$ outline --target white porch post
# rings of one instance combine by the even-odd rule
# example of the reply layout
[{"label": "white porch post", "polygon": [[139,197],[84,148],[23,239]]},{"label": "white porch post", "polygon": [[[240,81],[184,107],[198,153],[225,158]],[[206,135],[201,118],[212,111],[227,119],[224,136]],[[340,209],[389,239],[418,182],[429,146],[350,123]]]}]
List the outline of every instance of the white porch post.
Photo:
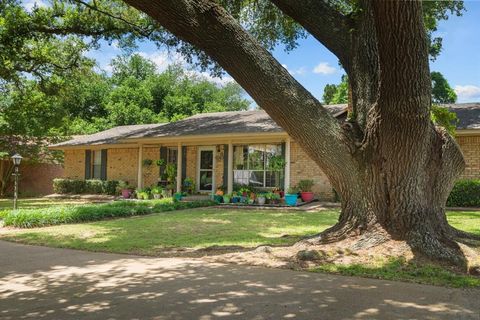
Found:
[{"label": "white porch post", "polygon": [[291,141],[290,137],[287,137],[285,141],[285,169],[284,186],[285,192],[290,186],[290,174],[291,154]]},{"label": "white porch post", "polygon": [[144,145],[140,144],[138,150],[138,170],[137,183],[137,187],[139,188],[143,188],[143,174],[142,170],[143,162],[143,146]]},{"label": "white porch post", "polygon": [[233,145],[231,141],[229,141],[228,146],[228,153],[227,174],[227,193],[230,194],[233,192]]},{"label": "white porch post", "polygon": [[182,182],[182,146],[181,142],[179,142],[177,148],[177,183],[176,192],[181,192]]}]

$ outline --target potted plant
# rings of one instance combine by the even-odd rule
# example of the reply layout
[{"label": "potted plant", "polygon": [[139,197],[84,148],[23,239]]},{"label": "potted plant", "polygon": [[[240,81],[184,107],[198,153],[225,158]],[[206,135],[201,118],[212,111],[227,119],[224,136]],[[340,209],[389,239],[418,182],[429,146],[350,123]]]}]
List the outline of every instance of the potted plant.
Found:
[{"label": "potted plant", "polygon": [[270,200],[272,204],[279,204],[280,202],[281,197],[279,193],[272,193],[271,198],[271,200]]},{"label": "potted plant", "polygon": [[160,199],[162,196],[163,188],[159,186],[154,186],[151,190],[151,194],[153,195],[154,199]]},{"label": "potted plant", "polygon": [[237,192],[233,192],[231,200],[232,200],[232,203],[236,203],[240,202],[241,198],[238,194]]},{"label": "potted plant", "polygon": [[266,201],[266,194],[262,193],[258,194],[256,199],[257,203],[257,204],[262,205],[264,205]]},{"label": "potted plant", "polygon": [[147,167],[152,165],[153,164],[153,160],[149,159],[144,159],[143,162],[143,166],[146,166]]},{"label": "potted plant", "polygon": [[230,194],[229,194],[224,194],[223,197],[223,202],[228,204],[229,202],[230,204],[231,196]]},{"label": "potted plant", "polygon": [[286,167],[286,162],[283,156],[279,155],[272,155],[268,160],[268,164],[269,170],[273,171],[274,172],[275,182],[276,189],[279,189],[281,184],[281,175],[284,171],[285,165]]},{"label": "potted plant", "polygon": [[296,206],[297,202],[298,194],[299,191],[297,187],[290,187],[285,195],[285,203],[289,206]]},{"label": "potted plant", "polygon": [[186,177],[188,178],[184,179],[183,184],[184,190],[189,194],[193,194],[195,190],[195,184],[192,178]]},{"label": "potted plant", "polygon": [[177,192],[173,194],[175,195],[174,196],[175,200],[180,201],[181,201],[183,197],[183,193],[181,192]]},{"label": "potted plant", "polygon": [[314,198],[314,193],[312,192],[312,188],[314,184],[314,181],[312,180],[300,180],[298,184],[298,188],[300,189],[302,201],[307,202],[309,202],[313,200]]},{"label": "potted plant", "polygon": [[116,188],[116,191],[121,194],[124,199],[129,199],[131,195],[132,191],[132,189],[133,188],[129,187],[128,182],[122,181],[120,180]]},{"label": "potted plant", "polygon": [[137,188],[135,192],[138,200],[148,200],[149,198],[149,194],[146,189]]}]

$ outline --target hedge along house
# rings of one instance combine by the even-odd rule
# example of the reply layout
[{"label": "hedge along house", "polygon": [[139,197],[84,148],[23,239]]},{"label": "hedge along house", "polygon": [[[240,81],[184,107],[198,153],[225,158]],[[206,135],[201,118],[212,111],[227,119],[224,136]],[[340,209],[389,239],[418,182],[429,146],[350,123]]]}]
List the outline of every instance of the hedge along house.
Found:
[{"label": "hedge along house", "polygon": [[[199,114],[176,122],[161,124],[121,126],[91,135],[79,136],[67,141],[50,146],[50,148],[64,151],[65,178],[77,179],[127,180],[131,186],[144,187],[165,183],[163,168],[156,165],[157,160],[162,159],[168,164],[173,164],[177,169],[176,186],[178,192],[181,188],[184,180],[188,177],[195,182],[196,190],[201,193],[211,193],[222,185],[228,193],[232,192],[235,184],[246,184],[254,187],[266,189],[276,187],[286,189],[304,179],[312,179],[315,183],[313,190],[321,199],[331,199],[335,196],[327,178],[318,167],[290,137],[264,111],[240,111]],[[338,117],[345,117],[345,105],[328,106],[332,114]],[[272,170],[272,162],[277,159],[284,159],[285,166],[279,170]]]},{"label": "hedge along house", "polygon": [[[299,145],[263,111],[241,111],[199,114],[174,123],[124,126],[114,128],[91,135],[82,136],[51,146],[52,149],[64,150],[65,159],[65,178],[80,179],[124,180],[137,187],[143,187],[166,183],[163,172],[164,167],[155,166],[156,160],[163,159],[165,163],[174,165],[177,169],[176,184],[179,192],[184,180],[189,177],[196,183],[196,191],[209,194],[222,184],[228,193],[232,192],[235,184],[244,184],[266,189],[278,186],[285,189],[296,184],[302,179],[312,179],[315,183],[313,190],[321,200],[333,200],[335,195],[330,182],[313,160],[309,158]],[[457,139],[464,153],[467,165],[463,178],[480,178],[480,104],[458,104],[446,106],[452,111],[456,113],[459,119],[457,134]],[[330,112],[341,121],[346,118],[346,105],[332,105],[327,107]],[[285,159],[285,167],[280,170],[272,170],[270,164],[275,157]]]}]

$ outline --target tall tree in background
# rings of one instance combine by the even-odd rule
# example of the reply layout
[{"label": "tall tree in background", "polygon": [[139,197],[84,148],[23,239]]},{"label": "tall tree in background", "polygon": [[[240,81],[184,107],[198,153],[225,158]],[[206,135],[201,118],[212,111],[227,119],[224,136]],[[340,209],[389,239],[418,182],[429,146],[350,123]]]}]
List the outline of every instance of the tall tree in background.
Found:
[{"label": "tall tree in background", "polygon": [[[209,68],[217,74],[220,66],[231,75],[269,115],[294,138],[327,175],[342,199],[342,210],[338,224],[311,240],[315,242],[337,241],[353,235],[360,235],[358,245],[370,245],[390,239],[406,241],[415,252],[465,266],[465,257],[455,240],[466,235],[448,225],[445,214],[445,202],[455,180],[465,167],[459,147],[445,130],[435,127],[430,119],[431,102],[431,83],[428,59],[440,51],[442,41],[432,38],[438,19],[445,19],[449,13],[460,14],[463,9],[462,1],[428,1],[270,0],[247,1],[241,0],[125,0],[131,7],[122,7],[121,3],[113,0],[80,1],[70,0],[68,19],[47,19],[29,29],[38,32],[62,30],[66,33],[87,34],[97,40],[103,32],[109,40],[121,34],[120,21],[126,22],[133,34],[143,36],[175,49],[201,68]],[[352,89],[352,110],[349,123],[340,123],[328,113],[317,99],[297,82],[268,51],[281,42],[289,49],[296,47],[296,40],[309,33],[337,56],[347,75]],[[113,18],[112,28],[98,28]],[[133,6],[153,19],[134,11]],[[61,16],[61,8],[55,13]],[[96,22],[87,24],[78,21]]]},{"label": "tall tree in background", "polygon": [[448,82],[440,72],[431,72],[432,90],[432,102],[436,104],[444,104],[455,103],[457,99],[457,96],[455,92],[451,87]]}]

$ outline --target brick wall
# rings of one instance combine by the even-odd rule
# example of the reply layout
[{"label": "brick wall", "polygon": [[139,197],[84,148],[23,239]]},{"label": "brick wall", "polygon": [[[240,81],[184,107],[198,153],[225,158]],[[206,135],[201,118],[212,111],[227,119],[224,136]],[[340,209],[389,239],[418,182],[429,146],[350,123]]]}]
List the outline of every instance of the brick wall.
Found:
[{"label": "brick wall", "polygon": [[328,179],[313,160],[303,151],[297,143],[292,141],[291,144],[291,150],[290,185],[293,186],[297,184],[300,180],[309,179],[313,180],[315,184],[313,190],[320,200],[332,201],[334,197],[333,189]]},{"label": "brick wall", "polygon": [[145,187],[148,187],[157,185],[159,177],[159,167],[156,165],[156,161],[160,159],[160,148],[158,147],[143,148],[143,159],[146,160],[148,159],[153,161],[152,165],[146,166],[142,166],[143,178],[143,183]]},{"label": "brick wall", "polygon": [[480,136],[457,136],[456,139],[460,146],[464,156],[466,164],[465,170],[460,179],[480,179]]},{"label": "brick wall", "polygon": [[71,179],[77,179],[81,180],[85,178],[85,150],[66,150],[64,153],[64,170],[63,177]]},{"label": "brick wall", "polygon": [[[43,163],[32,163],[27,160],[23,160],[19,168],[19,195],[22,197],[27,197],[52,194],[53,192],[53,179],[64,177],[64,170],[63,166],[59,164]],[[7,194],[13,193],[13,179],[10,187],[7,188]]]},{"label": "brick wall", "polygon": [[138,148],[120,148],[116,149],[108,149],[107,162],[107,180],[121,180],[126,181],[132,186],[137,186],[138,168]]},{"label": "brick wall", "polygon": [[195,184],[197,183],[196,179],[197,173],[197,154],[198,150],[196,146],[187,146],[186,163],[186,176],[187,178],[191,178],[194,180]]},{"label": "brick wall", "polygon": [[[214,170],[215,178],[215,188],[220,186],[223,185],[224,177],[223,178],[224,172],[224,156],[225,154],[224,149],[224,145],[218,145],[220,146],[215,146],[216,148],[215,155],[216,161]],[[228,186],[224,186],[225,188]]]}]

